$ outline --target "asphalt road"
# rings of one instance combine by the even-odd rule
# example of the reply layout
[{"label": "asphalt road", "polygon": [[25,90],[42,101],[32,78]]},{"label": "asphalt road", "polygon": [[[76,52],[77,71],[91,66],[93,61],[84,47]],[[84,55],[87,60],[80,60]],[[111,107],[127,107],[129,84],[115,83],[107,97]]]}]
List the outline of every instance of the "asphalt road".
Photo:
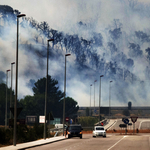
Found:
[{"label": "asphalt road", "polygon": [[94,138],[93,139],[92,134],[84,134],[82,139],[78,138],[73,138],[57,142],[29,149],[28,150],[67,150],[149,150],[150,148],[150,134],[145,134],[129,135],[111,134],[107,134],[107,136],[106,138],[100,137]]},{"label": "asphalt road", "polygon": [[[135,123],[135,129],[150,129],[150,119],[145,119],[139,118],[141,119],[137,119],[137,121]],[[113,130],[113,129],[117,130],[121,130],[120,129],[119,125],[121,124],[125,124],[122,122],[122,119],[118,119],[115,124],[112,124],[114,125],[110,127],[109,130]],[[130,118],[129,117],[129,122],[132,123],[132,126],[128,126],[128,130],[129,129],[133,130],[133,124]]]}]

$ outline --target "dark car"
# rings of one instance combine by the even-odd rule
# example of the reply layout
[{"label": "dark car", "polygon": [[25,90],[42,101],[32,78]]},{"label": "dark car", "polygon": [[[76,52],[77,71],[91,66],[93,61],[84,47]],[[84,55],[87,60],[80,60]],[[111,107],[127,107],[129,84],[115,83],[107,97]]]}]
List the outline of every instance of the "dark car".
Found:
[{"label": "dark car", "polygon": [[68,129],[68,138],[74,137],[78,137],[82,138],[82,130],[83,130],[81,126],[82,125],[77,125],[73,124],[75,125],[70,125]]}]

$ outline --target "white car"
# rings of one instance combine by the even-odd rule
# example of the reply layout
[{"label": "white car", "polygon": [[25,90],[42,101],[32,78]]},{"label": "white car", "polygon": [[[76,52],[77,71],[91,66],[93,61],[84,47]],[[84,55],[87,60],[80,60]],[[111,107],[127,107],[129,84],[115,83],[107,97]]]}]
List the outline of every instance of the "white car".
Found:
[{"label": "white car", "polygon": [[93,137],[101,136],[106,137],[106,132],[103,126],[95,126],[93,132]]}]

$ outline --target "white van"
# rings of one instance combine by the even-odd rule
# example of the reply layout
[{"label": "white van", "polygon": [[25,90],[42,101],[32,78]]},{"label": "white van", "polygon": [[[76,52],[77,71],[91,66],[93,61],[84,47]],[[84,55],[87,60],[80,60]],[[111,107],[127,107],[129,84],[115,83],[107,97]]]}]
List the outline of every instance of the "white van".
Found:
[{"label": "white van", "polygon": [[[60,128],[58,129],[63,128],[63,124],[55,124],[55,128]],[[67,126],[65,123],[64,125],[65,129]]]}]

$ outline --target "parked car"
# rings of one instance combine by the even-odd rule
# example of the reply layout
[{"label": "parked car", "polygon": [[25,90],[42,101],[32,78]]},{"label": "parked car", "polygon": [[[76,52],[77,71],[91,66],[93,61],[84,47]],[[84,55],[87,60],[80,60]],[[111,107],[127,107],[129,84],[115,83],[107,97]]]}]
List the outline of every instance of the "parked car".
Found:
[{"label": "parked car", "polygon": [[106,137],[106,132],[103,126],[95,126],[93,132],[93,137],[101,136]]},{"label": "parked car", "polygon": [[74,137],[78,137],[82,138],[82,133],[83,127],[82,129],[81,125],[75,124],[71,125],[70,125],[68,129],[68,138]]}]

